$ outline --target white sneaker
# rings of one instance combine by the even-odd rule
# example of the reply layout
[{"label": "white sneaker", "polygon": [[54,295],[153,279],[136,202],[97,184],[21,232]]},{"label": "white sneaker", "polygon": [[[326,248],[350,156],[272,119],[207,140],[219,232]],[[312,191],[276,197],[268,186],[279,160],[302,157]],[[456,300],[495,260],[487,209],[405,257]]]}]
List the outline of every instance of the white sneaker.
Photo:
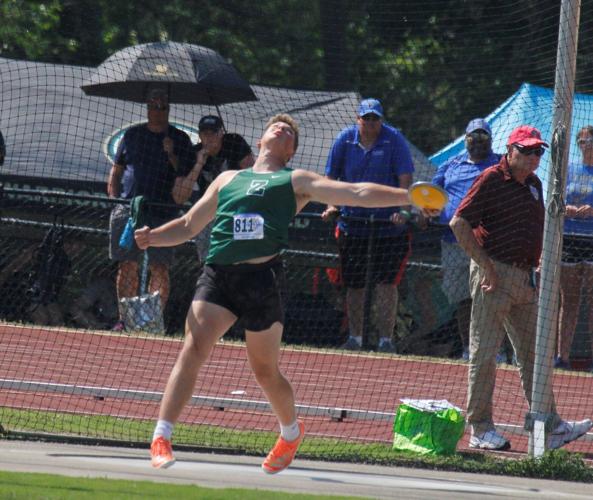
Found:
[{"label": "white sneaker", "polygon": [[480,435],[472,435],[469,442],[469,446],[472,448],[491,450],[505,450],[510,449],[511,445],[508,440],[494,430],[490,430]]},{"label": "white sneaker", "polygon": [[593,422],[589,419],[575,422],[567,421],[562,421],[551,434],[548,439],[548,445],[549,449],[557,449],[577,439],[587,433],[593,426]]}]

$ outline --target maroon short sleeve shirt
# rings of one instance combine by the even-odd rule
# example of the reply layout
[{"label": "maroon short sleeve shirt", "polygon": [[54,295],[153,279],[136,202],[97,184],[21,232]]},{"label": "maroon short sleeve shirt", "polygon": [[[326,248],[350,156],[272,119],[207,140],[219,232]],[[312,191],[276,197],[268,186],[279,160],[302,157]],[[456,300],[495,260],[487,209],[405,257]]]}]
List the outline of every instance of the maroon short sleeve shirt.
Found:
[{"label": "maroon short sleeve shirt", "polygon": [[513,178],[505,155],[499,163],[489,168],[479,175],[454,214],[468,221],[478,242],[490,257],[501,262],[525,268],[538,266],[542,248],[545,208],[544,210],[542,185],[540,180],[535,174],[529,175],[523,184]]}]

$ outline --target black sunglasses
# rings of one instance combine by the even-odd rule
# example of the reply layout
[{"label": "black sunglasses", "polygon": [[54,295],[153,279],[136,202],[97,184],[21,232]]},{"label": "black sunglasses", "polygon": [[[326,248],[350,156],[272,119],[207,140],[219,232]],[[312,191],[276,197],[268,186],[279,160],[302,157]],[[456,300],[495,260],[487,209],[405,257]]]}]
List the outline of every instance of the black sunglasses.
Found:
[{"label": "black sunglasses", "polygon": [[366,122],[371,121],[373,121],[372,122],[381,120],[381,118],[377,115],[370,113],[361,117],[362,120]]},{"label": "black sunglasses", "polygon": [[468,134],[467,135],[468,138],[472,138],[473,140],[482,141],[489,141],[491,138],[489,134],[485,132],[480,131],[476,131]]},{"label": "black sunglasses", "polygon": [[157,110],[161,111],[170,109],[168,104],[151,103],[148,103],[147,107],[151,110]]},{"label": "black sunglasses", "polygon": [[541,157],[544,154],[545,150],[544,148],[540,146],[532,147],[528,147],[517,144],[512,145],[514,146],[517,151],[523,155],[527,156],[536,155],[537,157]]},{"label": "black sunglasses", "polygon": [[591,144],[593,143],[593,137],[589,136],[589,137],[584,138],[580,138],[576,141],[578,145]]}]

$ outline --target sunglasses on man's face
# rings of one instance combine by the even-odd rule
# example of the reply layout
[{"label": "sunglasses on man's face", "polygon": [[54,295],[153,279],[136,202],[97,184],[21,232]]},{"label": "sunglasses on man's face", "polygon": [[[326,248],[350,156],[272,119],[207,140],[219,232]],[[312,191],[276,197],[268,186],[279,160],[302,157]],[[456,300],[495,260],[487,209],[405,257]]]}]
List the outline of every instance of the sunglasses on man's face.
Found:
[{"label": "sunglasses on man's face", "polygon": [[588,145],[593,144],[593,137],[589,136],[588,137],[580,138],[577,140],[577,144],[580,145]]},{"label": "sunglasses on man's face", "polygon": [[148,107],[149,110],[155,110],[162,111],[170,109],[168,104],[160,103],[148,103],[147,107]]},{"label": "sunglasses on man's face", "polygon": [[544,154],[545,150],[544,148],[540,146],[532,147],[528,147],[517,144],[514,144],[515,149],[520,153],[523,155],[528,156],[534,155],[538,157],[540,157]]},{"label": "sunglasses on man's face", "polygon": [[361,117],[362,120],[366,122],[372,122],[379,121],[381,118],[377,115],[370,113],[372,114],[368,114]]},{"label": "sunglasses on man's face", "polygon": [[470,138],[475,141],[484,141],[482,142],[488,141],[491,139],[490,135],[485,132],[472,132],[466,135],[466,137]]}]

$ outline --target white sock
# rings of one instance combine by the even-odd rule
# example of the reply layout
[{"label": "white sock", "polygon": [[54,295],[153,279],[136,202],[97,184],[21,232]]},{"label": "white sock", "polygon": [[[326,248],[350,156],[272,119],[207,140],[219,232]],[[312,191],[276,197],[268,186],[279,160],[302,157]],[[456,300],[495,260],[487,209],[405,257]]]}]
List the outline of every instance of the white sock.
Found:
[{"label": "white sock", "polygon": [[160,436],[161,436],[170,441],[172,436],[174,425],[173,423],[163,420],[158,420],[154,432],[153,436],[153,440]]},{"label": "white sock", "polygon": [[287,441],[293,441],[297,439],[300,435],[300,431],[299,426],[297,421],[295,419],[294,423],[287,426],[280,424],[282,438]]},{"label": "white sock", "polygon": [[362,336],[353,336],[353,337],[357,342],[360,345],[362,345]]}]

